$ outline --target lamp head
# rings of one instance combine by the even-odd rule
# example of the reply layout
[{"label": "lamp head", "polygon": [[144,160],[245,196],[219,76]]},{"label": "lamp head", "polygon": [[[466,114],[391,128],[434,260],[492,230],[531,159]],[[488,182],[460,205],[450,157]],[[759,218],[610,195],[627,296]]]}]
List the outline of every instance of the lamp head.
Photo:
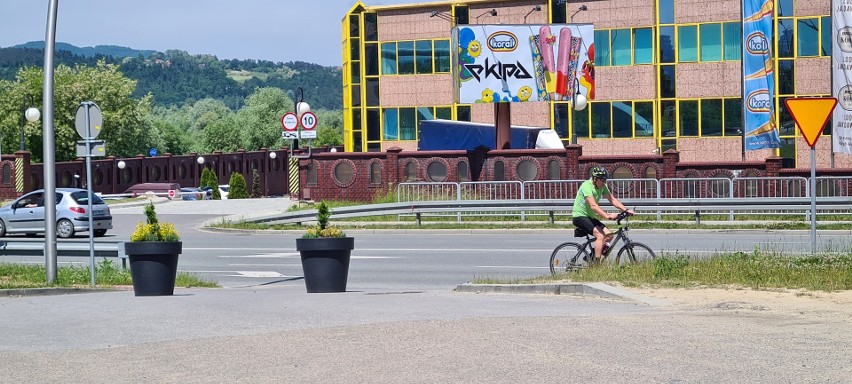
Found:
[{"label": "lamp head", "polygon": [[430,17],[434,17],[438,15],[439,11],[435,10],[434,12],[433,10],[431,14]]},{"label": "lamp head", "polygon": [[584,4],[585,5],[581,5],[579,8],[580,11],[587,11],[588,9],[586,5]]},{"label": "lamp head", "polygon": [[124,169],[126,167],[126,163],[122,160],[118,162],[117,165],[119,169]]},{"label": "lamp head", "polygon": [[496,16],[497,14],[497,13],[496,9],[492,9],[490,12],[491,17],[492,16]]},{"label": "lamp head", "polygon": [[541,11],[541,6],[539,5],[535,5],[534,10],[535,11]]},{"label": "lamp head", "polygon": [[199,165],[203,165],[205,161],[204,157],[203,156],[199,156],[196,161]]},{"label": "lamp head", "polygon": [[296,115],[300,118],[304,113],[312,111],[308,103],[303,101],[301,101],[297,103],[296,108]]},{"label": "lamp head", "polygon": [[575,110],[580,111],[584,109],[587,105],[587,100],[585,96],[578,92],[578,93],[574,95],[573,101],[573,105]]},{"label": "lamp head", "polygon": [[33,122],[37,121],[40,117],[40,112],[37,108],[33,107],[29,107],[25,112],[25,117],[29,122]]},{"label": "lamp head", "polygon": [[275,159],[277,156],[278,155],[274,152],[270,152],[269,155],[269,156],[271,159]]}]

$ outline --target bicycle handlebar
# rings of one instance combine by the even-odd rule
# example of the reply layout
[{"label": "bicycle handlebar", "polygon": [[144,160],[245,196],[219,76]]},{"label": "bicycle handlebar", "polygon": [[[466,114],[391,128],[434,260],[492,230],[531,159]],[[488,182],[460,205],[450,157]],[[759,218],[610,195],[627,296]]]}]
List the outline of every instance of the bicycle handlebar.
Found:
[{"label": "bicycle handlebar", "polygon": [[632,215],[627,211],[622,211],[617,215],[616,220],[617,224],[620,225],[622,220]]}]

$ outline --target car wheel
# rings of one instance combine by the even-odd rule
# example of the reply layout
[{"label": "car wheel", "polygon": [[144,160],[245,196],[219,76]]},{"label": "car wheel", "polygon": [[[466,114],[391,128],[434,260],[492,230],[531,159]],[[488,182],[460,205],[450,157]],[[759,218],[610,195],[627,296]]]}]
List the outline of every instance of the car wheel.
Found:
[{"label": "car wheel", "polygon": [[107,232],[107,230],[105,229],[96,229],[93,234],[94,234],[95,237],[103,237]]},{"label": "car wheel", "polygon": [[5,224],[1,219],[0,222],[0,237],[4,237],[6,233],[6,228]]},{"label": "car wheel", "polygon": [[73,236],[75,232],[73,224],[70,220],[66,219],[62,219],[57,222],[57,236],[61,238],[69,238]]}]

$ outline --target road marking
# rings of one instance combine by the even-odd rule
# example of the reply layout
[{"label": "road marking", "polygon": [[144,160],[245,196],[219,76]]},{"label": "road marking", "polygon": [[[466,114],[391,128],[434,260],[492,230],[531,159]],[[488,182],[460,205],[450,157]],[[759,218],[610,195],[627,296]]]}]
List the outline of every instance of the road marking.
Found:
[{"label": "road marking", "polygon": [[238,275],[227,275],[225,276],[236,277],[263,278],[269,278],[290,277],[296,277],[294,276],[289,276],[283,275],[277,272],[271,271],[235,271]]},{"label": "road marking", "polygon": [[496,268],[509,269],[549,269],[549,266],[502,266],[496,265],[498,266],[478,266],[475,268],[493,268],[498,269]]}]

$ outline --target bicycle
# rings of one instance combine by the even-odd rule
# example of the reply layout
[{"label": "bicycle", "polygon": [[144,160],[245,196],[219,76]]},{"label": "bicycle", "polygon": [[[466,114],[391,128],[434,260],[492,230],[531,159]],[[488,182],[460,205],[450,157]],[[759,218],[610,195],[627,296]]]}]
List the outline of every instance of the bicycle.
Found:
[{"label": "bicycle", "polygon": [[[550,270],[552,274],[575,271],[586,268],[594,261],[594,249],[595,237],[589,232],[582,228],[575,228],[574,236],[580,238],[585,236],[585,243],[567,242],[558,245],[554,250],[550,259]],[[622,258],[627,262],[635,263],[655,259],[656,255],[647,245],[633,241],[628,237],[629,225],[628,214],[626,210],[617,215],[616,222],[620,228],[613,234],[611,244],[602,251],[601,262],[605,261],[620,240],[622,244],[616,256],[615,263],[619,264]],[[621,224],[624,219],[625,225]]]}]

